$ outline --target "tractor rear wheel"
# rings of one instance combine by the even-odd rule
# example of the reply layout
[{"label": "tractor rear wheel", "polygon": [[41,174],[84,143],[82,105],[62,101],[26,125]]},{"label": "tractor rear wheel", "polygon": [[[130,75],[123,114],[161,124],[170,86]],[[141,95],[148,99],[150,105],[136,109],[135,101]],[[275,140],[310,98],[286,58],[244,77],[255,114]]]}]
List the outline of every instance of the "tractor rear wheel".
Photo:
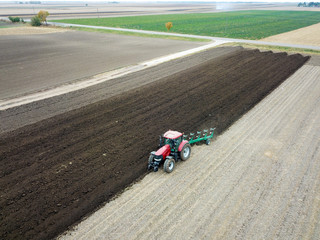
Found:
[{"label": "tractor rear wheel", "polygon": [[190,156],[191,152],[191,148],[190,144],[186,143],[183,147],[180,153],[180,156],[181,160],[186,161]]},{"label": "tractor rear wheel", "polygon": [[171,173],[173,170],[175,166],[175,160],[172,158],[167,158],[164,163],[164,171],[168,173]]}]

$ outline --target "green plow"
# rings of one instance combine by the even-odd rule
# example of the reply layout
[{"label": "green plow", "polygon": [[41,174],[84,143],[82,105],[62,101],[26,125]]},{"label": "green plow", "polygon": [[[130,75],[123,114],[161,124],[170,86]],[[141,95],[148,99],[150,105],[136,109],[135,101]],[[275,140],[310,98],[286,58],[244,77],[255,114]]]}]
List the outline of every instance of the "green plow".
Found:
[{"label": "green plow", "polygon": [[183,135],[183,139],[189,141],[190,144],[199,143],[197,142],[205,141],[207,145],[209,145],[213,137],[215,128],[210,128],[210,130],[197,131],[197,134],[191,133],[188,135]]}]

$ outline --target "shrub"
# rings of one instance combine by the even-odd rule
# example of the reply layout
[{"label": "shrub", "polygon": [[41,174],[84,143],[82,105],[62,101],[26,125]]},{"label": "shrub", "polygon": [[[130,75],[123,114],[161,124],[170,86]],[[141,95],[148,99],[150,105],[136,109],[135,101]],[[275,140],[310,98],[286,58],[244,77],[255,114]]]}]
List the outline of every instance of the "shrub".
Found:
[{"label": "shrub", "polygon": [[37,16],[35,16],[31,18],[31,25],[34,26],[40,26],[41,24],[40,18]]},{"label": "shrub", "polygon": [[15,23],[16,22],[20,22],[20,18],[18,17],[14,17],[10,16],[8,17],[11,22]]}]

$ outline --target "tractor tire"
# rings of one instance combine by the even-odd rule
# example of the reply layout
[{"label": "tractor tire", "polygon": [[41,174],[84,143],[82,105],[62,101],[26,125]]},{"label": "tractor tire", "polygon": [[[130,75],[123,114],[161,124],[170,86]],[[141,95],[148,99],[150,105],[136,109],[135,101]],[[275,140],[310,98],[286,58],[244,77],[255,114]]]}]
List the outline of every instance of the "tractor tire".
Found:
[{"label": "tractor tire", "polygon": [[182,161],[186,161],[188,158],[189,160],[189,158],[191,154],[191,148],[190,144],[186,143],[183,147],[180,153],[180,157]]},{"label": "tractor tire", "polygon": [[211,140],[209,139],[206,140],[206,145],[209,145],[211,142]]},{"label": "tractor tire", "polygon": [[170,173],[174,170],[175,164],[175,160],[172,158],[167,158],[164,163],[164,171],[168,173]]},{"label": "tractor tire", "polygon": [[153,160],[153,156],[152,153],[149,157],[148,162],[148,170],[151,170],[152,167],[151,167]]},{"label": "tractor tire", "polygon": [[152,154],[151,153],[148,160],[148,164],[151,164],[153,162],[153,158],[154,158]]}]

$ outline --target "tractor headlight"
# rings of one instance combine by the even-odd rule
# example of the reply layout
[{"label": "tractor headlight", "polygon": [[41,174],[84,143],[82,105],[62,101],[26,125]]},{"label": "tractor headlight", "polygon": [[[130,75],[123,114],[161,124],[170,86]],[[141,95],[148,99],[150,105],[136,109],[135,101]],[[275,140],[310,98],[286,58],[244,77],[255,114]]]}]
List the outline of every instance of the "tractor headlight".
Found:
[{"label": "tractor headlight", "polygon": [[154,158],[154,162],[155,161],[160,163],[162,161],[163,157],[161,156],[155,156]]},{"label": "tractor headlight", "polygon": [[154,158],[155,161],[160,162],[161,162],[163,158],[161,154],[160,156],[155,155]]}]

